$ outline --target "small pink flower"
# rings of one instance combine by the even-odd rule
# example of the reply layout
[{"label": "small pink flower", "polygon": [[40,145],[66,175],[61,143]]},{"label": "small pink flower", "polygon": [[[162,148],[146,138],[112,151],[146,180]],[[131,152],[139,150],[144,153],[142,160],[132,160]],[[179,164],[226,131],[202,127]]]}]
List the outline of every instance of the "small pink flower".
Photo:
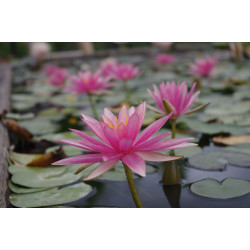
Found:
[{"label": "small pink flower", "polygon": [[51,85],[58,86],[64,86],[64,84],[68,76],[67,70],[54,65],[49,65],[44,68],[44,72],[46,73],[48,77],[48,81]]},{"label": "small pink flower", "polygon": [[116,67],[117,63],[118,62],[114,59],[112,58],[108,58],[101,63],[99,71],[100,71],[102,75],[107,76],[111,76],[113,73],[114,67]]},{"label": "small pink flower", "polygon": [[210,76],[213,69],[217,63],[217,58],[213,58],[209,56],[206,57],[201,59],[196,59],[194,63],[190,65],[190,70],[189,68],[190,73],[201,77],[204,76],[204,77],[208,77]]},{"label": "small pink flower", "polygon": [[103,77],[101,76],[101,72],[92,73],[91,71],[87,71],[83,73],[79,72],[78,76],[72,76],[70,80],[71,80],[71,85],[66,87],[65,90],[72,92],[75,94],[79,95],[84,93],[95,94],[96,94],[100,92],[105,89],[112,87],[114,84],[110,82],[110,78],[108,77]]},{"label": "small pink flower", "polygon": [[139,68],[134,66],[130,64],[117,64],[113,67],[111,76],[113,76],[116,80],[123,81],[127,81],[139,75],[140,73]]},{"label": "small pink flower", "polygon": [[142,125],[144,120],[146,108],[146,103],[144,102],[136,108],[132,107],[128,110],[125,105],[121,109],[117,118],[108,108],[104,108],[103,121],[99,122],[91,117],[84,114],[82,114],[83,121],[93,132],[100,140],[97,140],[85,133],[80,131],[71,129],[71,130],[83,139],[64,139],[59,141],[67,144],[93,152],[90,154],[78,155],[55,162],[53,165],[66,165],[87,163],[83,168],[87,167],[97,162],[102,162],[83,180],[90,180],[98,177],[115,166],[120,160],[136,173],[142,176],[146,176],[146,166],[145,161],[153,161],[158,162],[175,160],[181,158],[181,156],[168,156],[154,151],[170,150],[184,148],[196,145],[197,144],[187,143],[194,138],[182,138],[165,140],[172,132],[165,133],[152,137],[166,122],[172,114],[170,114],[156,121],[150,125],[139,134]]},{"label": "small pink flower", "polygon": [[55,73],[58,69],[61,69],[57,66],[53,65],[50,65],[46,66],[43,70],[47,75],[51,75]]},{"label": "small pink flower", "polygon": [[64,69],[58,68],[54,73],[50,74],[49,78],[48,79],[48,80],[51,85],[58,86],[64,86],[66,80],[68,76],[68,74],[66,70]]},{"label": "small pink flower", "polygon": [[186,114],[198,111],[199,110],[205,106],[203,105],[202,105],[192,110],[188,111],[188,110],[192,105],[200,93],[200,91],[194,92],[196,84],[196,83],[193,84],[191,89],[189,93],[188,92],[187,83],[185,82],[180,83],[179,81],[177,85],[174,81],[171,83],[167,82],[166,85],[163,81],[160,85],[159,90],[154,83],[154,86],[153,84],[154,92],[148,89],[148,91],[151,96],[160,110],[156,109],[155,110],[155,111],[163,114],[167,114],[169,113],[164,106],[163,100],[166,100],[168,102],[169,108],[173,113],[171,118],[174,119],[178,118],[181,114]]},{"label": "small pink flower", "polygon": [[164,64],[171,64],[175,62],[175,57],[173,55],[169,54],[160,54],[156,56],[155,60],[157,63]]}]

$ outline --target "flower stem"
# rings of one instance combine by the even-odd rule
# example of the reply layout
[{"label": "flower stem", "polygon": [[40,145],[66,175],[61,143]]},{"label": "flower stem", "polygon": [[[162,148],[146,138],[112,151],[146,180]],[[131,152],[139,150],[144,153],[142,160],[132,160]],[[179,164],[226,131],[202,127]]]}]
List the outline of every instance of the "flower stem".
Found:
[{"label": "flower stem", "polygon": [[172,129],[172,139],[174,139],[176,134],[176,119],[172,119],[171,121]]},{"label": "flower stem", "polygon": [[127,102],[130,103],[130,94],[128,86],[127,81],[124,81],[124,86],[126,97]]},{"label": "flower stem", "polygon": [[96,120],[97,119],[98,121],[98,115],[96,109],[95,102],[94,102],[92,94],[89,94],[88,92],[88,96],[89,102],[91,106],[93,114]]},{"label": "flower stem", "polygon": [[125,171],[129,187],[131,194],[137,208],[143,208],[143,206],[138,195],[134,181],[132,175],[130,168],[125,164],[123,164],[124,166]]}]

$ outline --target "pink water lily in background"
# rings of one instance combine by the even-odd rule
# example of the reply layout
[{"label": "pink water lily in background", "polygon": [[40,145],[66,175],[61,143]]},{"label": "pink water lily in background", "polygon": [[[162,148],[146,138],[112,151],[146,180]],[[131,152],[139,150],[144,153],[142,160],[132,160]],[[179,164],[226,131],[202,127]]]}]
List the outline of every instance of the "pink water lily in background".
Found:
[{"label": "pink water lily in background", "polygon": [[100,65],[99,71],[100,71],[102,75],[107,76],[112,76],[114,67],[118,64],[116,60],[113,58],[108,58],[104,60],[103,60]]},{"label": "pink water lily in background", "polygon": [[75,94],[79,95],[85,93],[91,94],[95,94],[99,93],[104,90],[113,86],[115,84],[110,82],[110,78],[108,77],[103,77],[100,72],[92,73],[91,71],[87,71],[85,72],[79,72],[78,76],[72,76],[70,79],[71,84],[64,89],[67,91],[69,91]]},{"label": "pink water lily in background", "polygon": [[[148,89],[148,91],[152,98],[155,102],[159,109],[152,107],[153,110],[159,113],[165,114],[169,114],[170,111],[174,112],[170,118],[175,119],[182,114],[190,114],[195,112],[206,106],[207,104],[203,105],[191,110],[189,110],[200,93],[200,91],[194,92],[196,86],[196,82],[192,86],[190,92],[188,92],[187,82],[184,82],[180,83],[180,81],[177,85],[174,81],[172,83],[168,82],[166,84],[163,82],[161,83],[159,88],[153,83],[154,92]],[[166,105],[167,103],[167,108],[165,104],[164,106],[164,101]]]},{"label": "pink water lily in background", "polygon": [[194,63],[191,64],[189,69],[190,73],[200,77],[205,76],[203,77],[208,77],[211,75],[212,71],[216,64],[217,64],[218,60],[216,57],[207,56],[204,58],[196,59]]},{"label": "pink water lily in background", "polygon": [[116,80],[123,81],[127,81],[139,75],[140,73],[139,68],[134,66],[131,64],[116,64],[113,68],[110,76],[114,77]]},{"label": "pink water lily in background", "polygon": [[172,114],[170,114],[156,121],[150,125],[139,134],[142,125],[144,120],[146,108],[146,101],[136,108],[132,107],[128,109],[123,105],[117,118],[109,109],[105,108],[102,116],[103,120],[99,122],[91,117],[84,114],[82,114],[82,120],[93,132],[100,140],[97,140],[85,133],[77,130],[71,129],[75,134],[79,135],[83,139],[64,139],[59,141],[67,144],[93,152],[87,154],[70,157],[53,163],[53,165],[87,164],[83,168],[88,167],[93,164],[99,162],[101,163],[83,180],[90,180],[98,177],[115,166],[120,160],[136,173],[142,176],[146,176],[146,166],[145,161],[156,161],[154,162],[170,161],[179,159],[182,156],[171,156],[156,152],[157,151],[179,149],[194,146],[194,143],[190,143],[188,142],[194,139],[189,137],[174,139],[166,139],[172,132],[163,133],[154,137],[153,136],[167,121]]},{"label": "pink water lily in background", "polygon": [[171,64],[175,62],[175,56],[174,56],[170,54],[159,54],[155,57],[155,61],[158,63],[163,64]]},{"label": "pink water lily in background", "polygon": [[58,86],[64,86],[65,82],[68,77],[68,74],[66,69],[57,67],[58,66],[48,66],[43,70],[47,73],[48,77],[48,81],[51,85]]}]

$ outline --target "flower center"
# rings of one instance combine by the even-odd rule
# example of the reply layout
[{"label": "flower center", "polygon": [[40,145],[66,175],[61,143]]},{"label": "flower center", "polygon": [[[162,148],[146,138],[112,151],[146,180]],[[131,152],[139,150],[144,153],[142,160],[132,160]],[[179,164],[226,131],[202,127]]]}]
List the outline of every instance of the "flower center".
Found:
[{"label": "flower center", "polygon": [[122,125],[126,126],[128,122],[128,118],[126,116],[125,121],[121,120],[119,123],[116,117],[115,119],[115,123],[114,124],[109,120],[108,119],[108,124],[106,121],[105,123],[111,128],[117,130],[120,124],[124,124]]}]

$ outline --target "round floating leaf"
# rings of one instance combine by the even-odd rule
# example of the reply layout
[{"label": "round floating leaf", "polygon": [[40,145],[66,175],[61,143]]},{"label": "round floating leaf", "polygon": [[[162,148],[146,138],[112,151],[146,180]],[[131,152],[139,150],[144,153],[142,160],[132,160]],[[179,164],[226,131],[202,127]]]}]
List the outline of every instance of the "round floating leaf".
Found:
[{"label": "round floating leaf", "polygon": [[21,165],[25,165],[33,160],[37,157],[42,156],[39,154],[25,154],[13,152],[9,152],[8,156],[10,160],[16,162],[16,163],[20,163]]},{"label": "round floating leaf", "polygon": [[13,165],[9,167],[9,172],[13,174],[11,179],[13,183],[23,186],[27,187],[38,188],[43,188],[52,187],[69,184],[74,182],[82,178],[82,174],[76,175],[73,173],[80,167],[76,165],[63,166],[59,166],[37,167],[33,167],[17,165]]},{"label": "round floating leaf", "polygon": [[250,167],[250,154],[241,153],[227,150],[222,150],[218,149],[216,150],[212,150],[204,151],[195,155],[191,156],[188,160],[189,164],[194,167],[201,169],[208,170],[223,170],[228,163],[236,166],[245,167]]},{"label": "round floating leaf", "polygon": [[52,133],[58,130],[59,126],[59,125],[50,121],[45,117],[38,117],[40,118],[31,119],[33,120],[23,121],[19,122],[19,125],[30,131],[33,134],[43,134]]},{"label": "round floating leaf", "polygon": [[80,183],[59,189],[58,187],[49,189],[44,191],[26,194],[11,194],[10,198],[10,202],[13,206],[18,207],[42,207],[58,205],[73,202],[78,200],[86,196],[92,191],[92,187],[91,186],[84,183]]},{"label": "round floating leaf", "polygon": [[[75,147],[68,145],[64,145],[63,143],[63,147],[62,145],[63,150],[67,156],[71,156],[78,155],[82,154],[84,150],[80,148]],[[56,150],[60,148],[60,146],[54,146],[47,148],[46,153]]]},{"label": "round floating leaf", "polygon": [[43,191],[49,188],[31,188],[22,186],[15,184],[11,181],[9,181],[9,187],[12,192],[19,193],[31,193],[36,192]]},{"label": "round floating leaf", "polygon": [[201,152],[202,151],[200,147],[196,146],[192,147],[182,149],[174,150],[176,156],[177,155],[183,155],[185,157],[189,157],[193,155]]},{"label": "round floating leaf", "polygon": [[235,125],[226,124],[214,123],[206,123],[194,120],[184,119],[183,120],[185,123],[186,121],[187,126],[191,129],[195,131],[207,134],[208,134],[229,133],[235,135],[240,135],[245,133],[245,130],[242,128]]},{"label": "round floating leaf", "polygon": [[218,182],[217,180],[208,178],[194,183],[191,185],[190,190],[194,193],[201,196],[209,198],[222,199],[226,199],[233,198],[245,195],[249,193],[250,191],[250,182],[245,180],[230,178],[225,179],[222,183]]}]

